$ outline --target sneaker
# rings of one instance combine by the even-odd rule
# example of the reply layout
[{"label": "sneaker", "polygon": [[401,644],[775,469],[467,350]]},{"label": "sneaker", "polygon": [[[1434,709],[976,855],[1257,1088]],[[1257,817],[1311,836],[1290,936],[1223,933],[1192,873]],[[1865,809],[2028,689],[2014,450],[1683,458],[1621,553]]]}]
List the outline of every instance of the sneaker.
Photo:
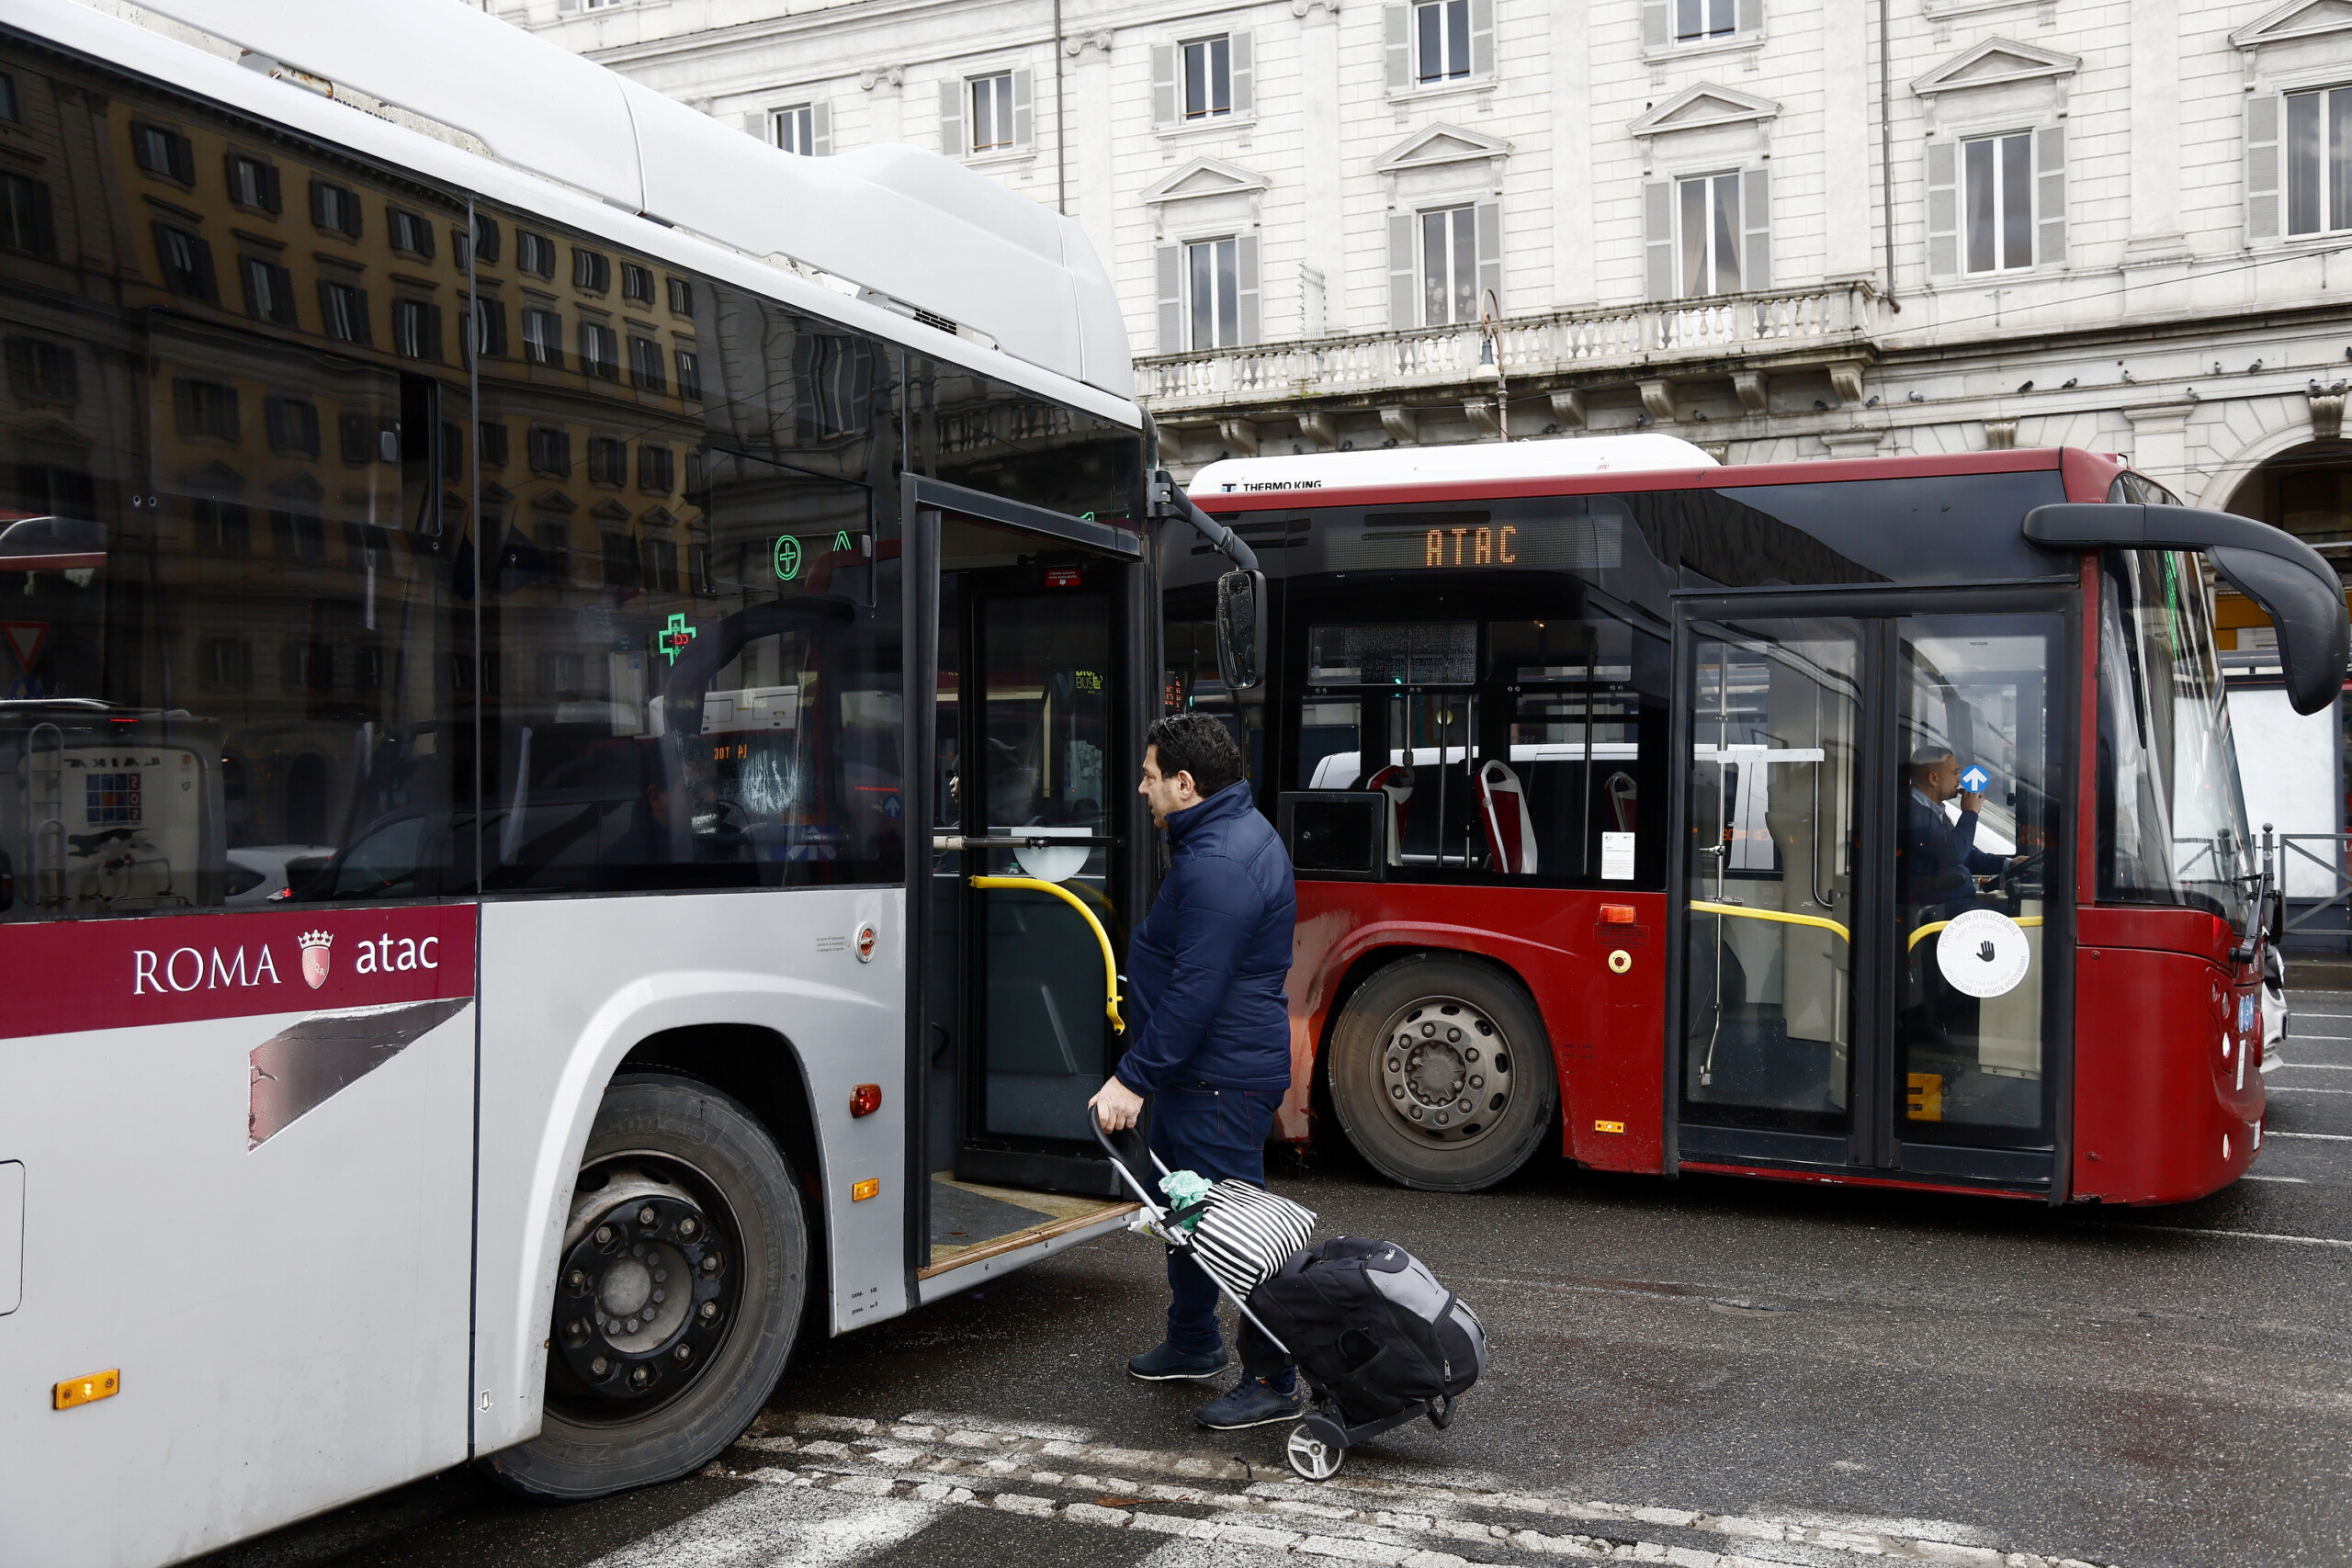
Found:
[{"label": "sneaker", "polygon": [[1193,1413],[1200,1426],[1217,1430],[1231,1430],[1296,1420],[1304,1412],[1304,1396],[1295,1387],[1287,1391],[1276,1389],[1265,1380],[1245,1377],[1232,1391]]},{"label": "sneaker", "polygon": [[1214,1381],[1224,1371],[1229,1362],[1223,1346],[1209,1353],[1181,1352],[1164,1341],[1152,1350],[1131,1358],[1127,1365],[1131,1376],[1142,1381]]}]

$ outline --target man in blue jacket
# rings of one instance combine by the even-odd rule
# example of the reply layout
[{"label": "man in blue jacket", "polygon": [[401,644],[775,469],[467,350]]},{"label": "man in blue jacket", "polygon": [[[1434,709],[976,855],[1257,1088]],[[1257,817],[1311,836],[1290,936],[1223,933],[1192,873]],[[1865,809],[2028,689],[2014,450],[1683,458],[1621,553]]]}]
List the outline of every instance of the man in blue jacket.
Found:
[{"label": "man in blue jacket", "polygon": [[[1284,991],[1295,913],[1292,863],[1273,829],[1255,808],[1238,748],[1226,727],[1206,714],[1187,710],[1160,718],[1148,730],[1140,791],[1170,840],[1171,864],[1151,909],[1129,942],[1128,990],[1144,1021],[1136,1043],[1091,1103],[1102,1124],[1113,1131],[1135,1125],[1147,1098],[1153,1101],[1149,1145],[1170,1168],[1264,1186],[1263,1151],[1274,1111],[1290,1081],[1289,1027]],[[1170,1253],[1168,1274],[1173,1295],[1164,1343],[1129,1361],[1131,1375],[1148,1381],[1215,1380],[1228,1363],[1216,1316],[1217,1289],[1193,1260]],[[1302,1406],[1291,1359],[1245,1320],[1239,1332],[1243,1375],[1234,1389],[1194,1414],[1204,1427],[1230,1429],[1295,1419]]]}]

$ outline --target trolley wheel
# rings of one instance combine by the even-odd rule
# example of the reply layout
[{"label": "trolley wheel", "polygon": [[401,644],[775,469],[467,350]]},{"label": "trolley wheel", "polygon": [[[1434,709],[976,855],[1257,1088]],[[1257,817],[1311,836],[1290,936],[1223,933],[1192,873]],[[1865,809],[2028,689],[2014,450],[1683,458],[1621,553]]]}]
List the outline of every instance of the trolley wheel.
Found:
[{"label": "trolley wheel", "polygon": [[1559,1090],[1545,1032],[1532,1001],[1515,981],[1488,964],[1453,955],[1430,953],[1407,957],[1378,972],[1351,997],[1334,1032],[1328,1071],[1333,1107],[1351,1145],[1374,1168],[1404,1187],[1464,1192],[1489,1187],[1519,1169],[1557,1127]]},{"label": "trolley wheel", "polygon": [[1285,1446],[1285,1458],[1295,1472],[1306,1481],[1320,1483],[1337,1473],[1345,1459],[1344,1435],[1335,1424],[1318,1416],[1309,1415],[1291,1428]]},{"label": "trolley wheel", "polygon": [[742,1105],[719,1091],[682,1077],[649,1075],[617,1077],[607,1090],[589,1135],[558,1257],[543,1425],[537,1437],[488,1458],[490,1472],[507,1488],[536,1497],[572,1501],[684,1476],[710,1461],[751,1425],[782,1373],[800,1323],[807,1289],[807,1222],[792,1169],[767,1133]]}]

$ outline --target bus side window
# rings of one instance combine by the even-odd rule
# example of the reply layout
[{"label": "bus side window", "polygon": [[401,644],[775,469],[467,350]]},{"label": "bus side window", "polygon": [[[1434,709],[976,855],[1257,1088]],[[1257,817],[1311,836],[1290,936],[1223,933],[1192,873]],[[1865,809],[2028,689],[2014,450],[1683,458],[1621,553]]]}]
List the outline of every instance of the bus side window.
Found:
[{"label": "bus side window", "polygon": [[1488,624],[1488,681],[1505,687],[1510,716],[1508,738],[1497,736],[1480,779],[1490,869],[1505,874],[1651,884],[1662,873],[1663,729],[1667,658],[1663,639],[1612,618],[1597,615]]}]

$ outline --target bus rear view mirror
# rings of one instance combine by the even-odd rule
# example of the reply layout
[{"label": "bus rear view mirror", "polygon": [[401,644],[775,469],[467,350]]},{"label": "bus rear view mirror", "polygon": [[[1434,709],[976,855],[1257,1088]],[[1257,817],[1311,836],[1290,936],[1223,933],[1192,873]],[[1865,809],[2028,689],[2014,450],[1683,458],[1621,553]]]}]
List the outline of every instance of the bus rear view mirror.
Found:
[{"label": "bus rear view mirror", "polygon": [[2311,546],[2274,526],[2233,514],[2197,508],[2110,503],[2060,503],[2034,508],[2023,521],[2025,537],[2056,548],[2144,548],[2193,550],[2207,553],[2219,572],[2268,615],[2277,631],[2284,682],[2291,705],[2307,716],[2326,707],[2343,688],[2352,650],[2352,624],[2347,622],[2343,583],[2335,571]]},{"label": "bus rear view mirror", "polygon": [[1224,573],[1218,581],[1216,616],[1218,666],[1221,678],[1230,692],[1256,689],[1262,682],[1266,640],[1263,609],[1266,589],[1264,573],[1252,570],[1236,570]]}]

